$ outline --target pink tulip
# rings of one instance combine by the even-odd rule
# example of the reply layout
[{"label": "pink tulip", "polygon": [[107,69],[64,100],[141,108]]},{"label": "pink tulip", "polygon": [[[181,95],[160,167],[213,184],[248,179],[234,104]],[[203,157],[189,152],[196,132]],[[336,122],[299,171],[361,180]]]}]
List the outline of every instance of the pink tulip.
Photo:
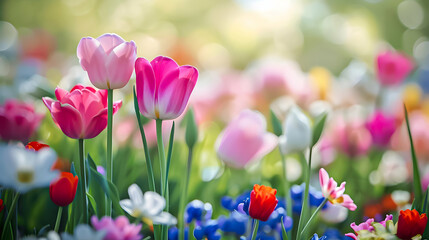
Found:
[{"label": "pink tulip", "polygon": [[329,177],[329,175],[326,171],[325,169],[321,168],[319,172],[319,179],[322,191],[323,196],[329,200],[332,204],[340,204],[345,207],[352,211],[354,211],[357,207],[352,200],[349,195],[345,194],[344,195],[345,189],[345,184],[347,183],[343,182],[339,187],[337,187],[337,183],[334,179]]},{"label": "pink tulip", "polygon": [[[85,87],[81,85],[77,85],[69,92],[57,87],[55,93],[57,101],[55,101],[47,96],[42,99],[51,113],[53,119],[56,124],[68,137],[76,139],[88,139],[96,137],[99,133],[105,129],[107,125],[107,90],[98,90],[98,91],[91,87]],[[122,101],[113,103],[113,115],[122,106]]]},{"label": "pink tulip", "polygon": [[135,63],[137,96],[140,112],[146,117],[154,119],[174,119],[182,114],[188,102],[191,93],[196,83],[198,76],[198,72],[196,68],[192,66],[178,66],[175,61],[167,57],[159,56],[150,62],[143,58],[138,58]]},{"label": "pink tulip", "polygon": [[396,129],[396,123],[395,125],[396,119],[393,117],[391,117],[384,114],[380,111],[376,111],[375,113],[367,123],[366,122],[366,127],[370,133],[374,144],[380,147],[387,147],[390,142],[390,140]]},{"label": "pink tulip", "polygon": [[273,134],[266,131],[266,121],[261,113],[249,110],[243,110],[235,120],[233,120],[219,136],[217,140],[217,153],[220,159],[230,166],[236,168],[243,168],[249,163],[260,159],[274,149],[277,145],[277,137]]},{"label": "pink tulip", "polygon": [[365,128],[363,123],[357,120],[350,122],[346,122],[341,119],[336,122],[333,132],[334,133],[335,145],[343,152],[352,158],[358,157],[366,154],[371,146],[371,135],[367,129]]},{"label": "pink tulip", "polygon": [[33,105],[27,103],[23,103],[13,99],[5,101],[5,104],[0,106],[0,139],[7,141],[20,141],[24,143],[28,143],[29,139],[33,134],[38,127],[43,116],[43,115],[35,113]]},{"label": "pink tulip", "polygon": [[100,89],[116,89],[124,87],[128,82],[134,69],[134,64],[136,57],[136,44],[132,41],[126,42],[119,36],[115,34],[105,34],[95,39],[91,37],[82,38],[79,43],[77,49],[77,55],[80,61],[82,67],[88,74],[90,80],[94,86]]},{"label": "pink tulip", "polygon": [[376,63],[377,77],[381,84],[387,86],[392,85],[396,85],[404,81],[414,67],[413,63],[406,55],[389,51],[380,53],[377,57]]}]

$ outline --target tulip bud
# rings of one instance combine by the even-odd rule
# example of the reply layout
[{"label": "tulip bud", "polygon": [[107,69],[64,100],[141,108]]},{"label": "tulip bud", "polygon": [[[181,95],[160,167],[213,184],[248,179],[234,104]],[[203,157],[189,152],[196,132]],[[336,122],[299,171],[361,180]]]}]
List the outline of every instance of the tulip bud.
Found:
[{"label": "tulip bud", "polygon": [[51,199],[56,205],[61,206],[66,206],[73,202],[76,192],[78,184],[78,178],[77,176],[73,176],[73,174],[68,172],[62,172],[59,178],[52,182],[49,189],[50,191],[50,197]]},{"label": "tulip bud", "polygon": [[198,140],[198,128],[195,119],[194,114],[192,110],[189,110],[187,114],[187,119],[186,132],[185,139],[187,146],[191,149],[192,149]]},{"label": "tulip bud", "polygon": [[280,148],[283,154],[287,154],[295,152],[303,151],[309,147],[311,143],[312,138],[311,127],[311,123],[309,118],[297,107],[292,107],[285,121],[283,129],[284,131],[283,135],[279,138],[279,142]]}]

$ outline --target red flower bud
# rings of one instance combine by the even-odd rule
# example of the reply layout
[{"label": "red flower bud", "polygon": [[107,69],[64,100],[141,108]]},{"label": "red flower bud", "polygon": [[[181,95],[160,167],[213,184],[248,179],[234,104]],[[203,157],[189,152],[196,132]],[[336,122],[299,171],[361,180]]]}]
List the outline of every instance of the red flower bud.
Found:
[{"label": "red flower bud", "polygon": [[66,206],[73,202],[76,193],[78,182],[78,177],[68,172],[62,172],[58,179],[57,179],[50,184],[50,197],[51,199],[56,205],[61,206]]},{"label": "red flower bud", "polygon": [[3,200],[1,198],[0,201],[0,214],[4,208]]},{"label": "red flower bud", "polygon": [[270,187],[261,185],[255,184],[250,197],[249,214],[252,218],[257,219],[263,221],[267,221],[277,205],[278,201],[275,195],[276,195],[277,190]]},{"label": "red flower bud", "polygon": [[29,143],[25,146],[26,149],[38,151],[41,149],[45,148],[49,148],[49,145],[41,143],[34,141]]},{"label": "red flower bud", "polygon": [[401,239],[405,239],[407,240],[419,234],[421,235],[424,232],[428,219],[425,213],[424,213],[420,215],[416,209],[411,210],[408,209],[404,211],[400,211],[400,214],[398,218],[397,229],[397,237]]}]

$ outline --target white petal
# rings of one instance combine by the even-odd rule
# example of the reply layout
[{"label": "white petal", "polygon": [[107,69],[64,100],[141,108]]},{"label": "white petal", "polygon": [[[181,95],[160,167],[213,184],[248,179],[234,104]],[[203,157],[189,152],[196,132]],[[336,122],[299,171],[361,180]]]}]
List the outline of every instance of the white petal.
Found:
[{"label": "white petal", "polygon": [[135,206],[141,206],[144,204],[143,195],[142,191],[141,190],[138,186],[137,184],[132,184],[128,189],[128,193],[131,201],[132,201]]},{"label": "white petal", "polygon": [[129,199],[125,199],[120,201],[120,205],[123,209],[124,210],[129,214],[132,215],[133,211],[134,211],[134,207],[133,202]]},{"label": "white petal", "polygon": [[164,208],[165,208],[166,204],[166,202],[164,198],[157,193],[149,191],[144,194],[144,205],[142,206],[142,210],[146,216],[150,217],[151,216],[155,216],[161,213]]},{"label": "white petal", "polygon": [[172,225],[173,225],[177,224],[177,220],[174,216],[167,212],[162,212],[158,215],[154,216],[151,218],[154,224]]}]

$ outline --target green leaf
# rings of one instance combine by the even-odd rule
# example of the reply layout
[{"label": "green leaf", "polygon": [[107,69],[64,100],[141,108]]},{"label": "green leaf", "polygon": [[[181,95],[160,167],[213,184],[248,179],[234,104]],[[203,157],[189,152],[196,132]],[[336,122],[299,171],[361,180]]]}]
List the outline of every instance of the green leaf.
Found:
[{"label": "green leaf", "polygon": [[[165,178],[165,182],[168,183],[168,179],[170,166],[172,154],[173,148],[174,137],[175,127],[175,123],[173,120],[173,122],[170,134],[169,145],[167,159],[166,174]],[[164,192],[168,192],[167,191],[168,184],[165,184],[165,187]]]},{"label": "green leaf", "polygon": [[186,115],[187,123],[186,128],[185,139],[186,143],[189,148],[193,148],[196,143],[197,143],[198,139],[198,129],[192,109],[189,109],[189,110]]},{"label": "green leaf", "polygon": [[404,110],[406,123],[410,142],[413,167],[413,182],[415,198],[415,206],[414,204],[415,209],[422,213],[422,204],[423,198],[421,181],[418,163],[417,157],[416,155],[412,137],[410,126],[407,109],[406,108],[405,103],[404,106]]},{"label": "green leaf", "polygon": [[273,131],[276,136],[281,136],[283,132],[282,127],[282,125],[280,121],[272,110],[270,108],[270,114],[271,120],[273,127]]},{"label": "green leaf", "polygon": [[91,168],[91,175],[97,184],[102,188],[104,192],[110,199],[112,201],[113,207],[117,215],[123,215],[123,211],[119,203],[120,200],[118,191],[115,185],[111,182],[107,180],[98,172],[95,169]]},{"label": "green leaf", "polygon": [[148,148],[145,134],[141,119],[141,115],[139,109],[138,102],[135,89],[135,85],[134,87],[133,85],[134,108],[138,124],[142,139],[145,156],[146,163],[147,165],[148,177],[149,189],[154,192],[156,192],[155,181],[153,171],[152,163],[150,157],[149,150]]},{"label": "green leaf", "polygon": [[286,232],[284,224],[283,218],[282,216],[281,220],[282,234],[283,240],[288,240],[287,232]]},{"label": "green leaf", "polygon": [[312,147],[318,142],[323,132],[327,115],[328,114],[324,113],[322,115],[317,118],[315,123],[314,126],[312,136]]}]

